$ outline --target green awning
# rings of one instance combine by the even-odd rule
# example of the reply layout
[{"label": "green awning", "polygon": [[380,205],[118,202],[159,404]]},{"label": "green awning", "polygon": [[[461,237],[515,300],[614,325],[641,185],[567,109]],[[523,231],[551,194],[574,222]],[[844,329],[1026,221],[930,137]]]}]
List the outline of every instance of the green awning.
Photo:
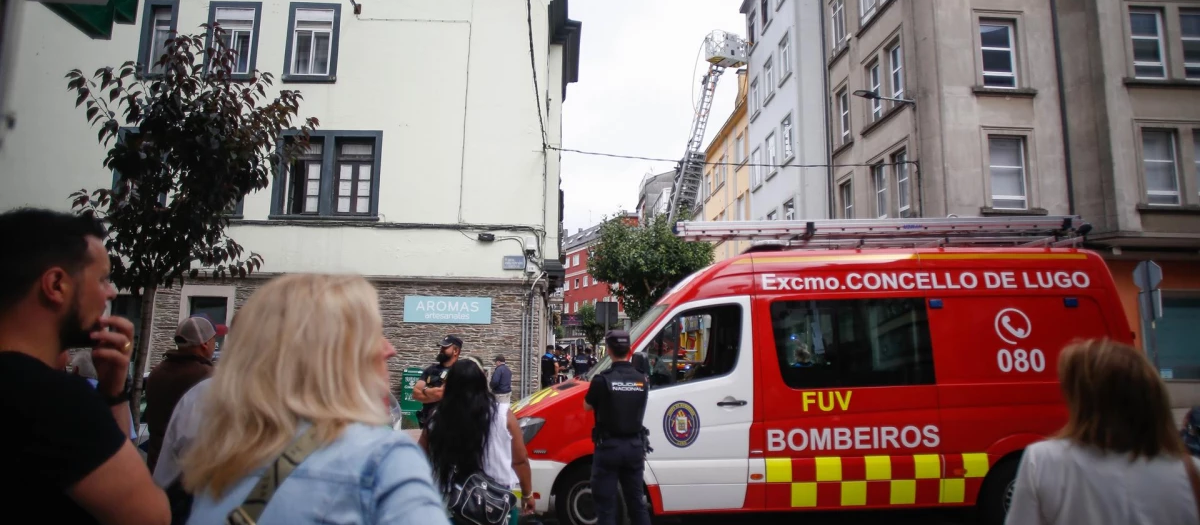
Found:
[{"label": "green awning", "polygon": [[111,39],[113,22],[128,23],[134,23],[136,19],[137,0],[108,0],[106,4],[100,5],[87,5],[45,2],[42,4],[52,11],[93,39]]}]

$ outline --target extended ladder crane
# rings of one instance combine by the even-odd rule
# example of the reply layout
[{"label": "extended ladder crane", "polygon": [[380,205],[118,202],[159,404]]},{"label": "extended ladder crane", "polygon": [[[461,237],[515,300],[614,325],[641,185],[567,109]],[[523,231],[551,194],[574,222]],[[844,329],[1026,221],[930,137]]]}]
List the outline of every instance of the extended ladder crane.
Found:
[{"label": "extended ladder crane", "polygon": [[701,82],[702,86],[699,103],[692,125],[690,136],[685,153],[677,168],[671,196],[669,211],[669,223],[674,224],[678,214],[682,209],[689,219],[694,215],[698,206],[706,156],[704,150],[703,141],[717,83],[724,70],[729,67],[739,67],[746,64],[747,42],[734,34],[721,31],[715,31],[707,37],[704,44],[706,60],[710,65]]}]

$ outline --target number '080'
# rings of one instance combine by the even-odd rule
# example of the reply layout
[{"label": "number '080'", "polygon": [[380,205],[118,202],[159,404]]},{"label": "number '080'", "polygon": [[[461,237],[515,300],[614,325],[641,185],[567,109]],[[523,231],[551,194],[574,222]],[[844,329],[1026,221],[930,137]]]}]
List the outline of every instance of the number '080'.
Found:
[{"label": "number '080'", "polygon": [[1015,371],[1018,372],[1041,372],[1045,370],[1045,357],[1043,352],[1039,349],[1034,349],[1030,350],[1018,349],[1011,350],[1007,349],[1000,349],[997,355],[997,364],[1001,372],[1007,373]]}]

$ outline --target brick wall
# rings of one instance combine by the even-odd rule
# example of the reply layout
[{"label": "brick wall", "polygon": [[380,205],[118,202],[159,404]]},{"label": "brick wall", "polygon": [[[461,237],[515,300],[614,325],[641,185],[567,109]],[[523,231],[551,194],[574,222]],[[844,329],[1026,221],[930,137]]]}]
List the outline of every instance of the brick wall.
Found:
[{"label": "brick wall", "polygon": [[[428,281],[372,281],[378,290],[385,337],[395,346],[398,356],[389,363],[393,388],[399,397],[401,373],[407,367],[425,367],[433,364],[438,349],[434,346],[447,334],[455,334],[464,341],[464,355],[475,355],[489,367],[495,354],[504,354],[514,375],[513,393],[519,392],[521,377],[520,354],[521,322],[529,287],[518,282],[510,284],[490,283]],[[492,323],[487,325],[403,323],[405,295],[473,297],[492,297]],[[149,370],[160,361],[164,352],[174,348],[173,336],[179,320],[181,287],[160,290],[156,298]],[[265,278],[250,278],[242,280],[222,281],[190,280],[189,284],[235,286],[235,309],[240,308],[255,290],[265,282]],[[539,341],[546,340],[540,333],[544,316],[544,301],[536,295],[533,302],[535,338],[531,354],[527,357],[532,367],[536,367],[540,352]],[[531,368],[535,372],[529,377],[531,389],[536,389],[536,368]]]}]

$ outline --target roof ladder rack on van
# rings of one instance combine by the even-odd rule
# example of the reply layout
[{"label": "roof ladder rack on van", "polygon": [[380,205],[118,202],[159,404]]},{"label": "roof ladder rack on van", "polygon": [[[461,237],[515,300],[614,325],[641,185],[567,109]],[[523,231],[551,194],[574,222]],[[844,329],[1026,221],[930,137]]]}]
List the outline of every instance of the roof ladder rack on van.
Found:
[{"label": "roof ladder rack on van", "polygon": [[758,241],[748,251],[761,251],[773,249],[816,248],[842,249],[887,248],[988,247],[1074,247],[1080,244],[1092,227],[1077,216],[1036,216],[1032,217],[999,217],[839,220],[678,222],[677,235],[685,240],[714,242],[739,240]]}]

